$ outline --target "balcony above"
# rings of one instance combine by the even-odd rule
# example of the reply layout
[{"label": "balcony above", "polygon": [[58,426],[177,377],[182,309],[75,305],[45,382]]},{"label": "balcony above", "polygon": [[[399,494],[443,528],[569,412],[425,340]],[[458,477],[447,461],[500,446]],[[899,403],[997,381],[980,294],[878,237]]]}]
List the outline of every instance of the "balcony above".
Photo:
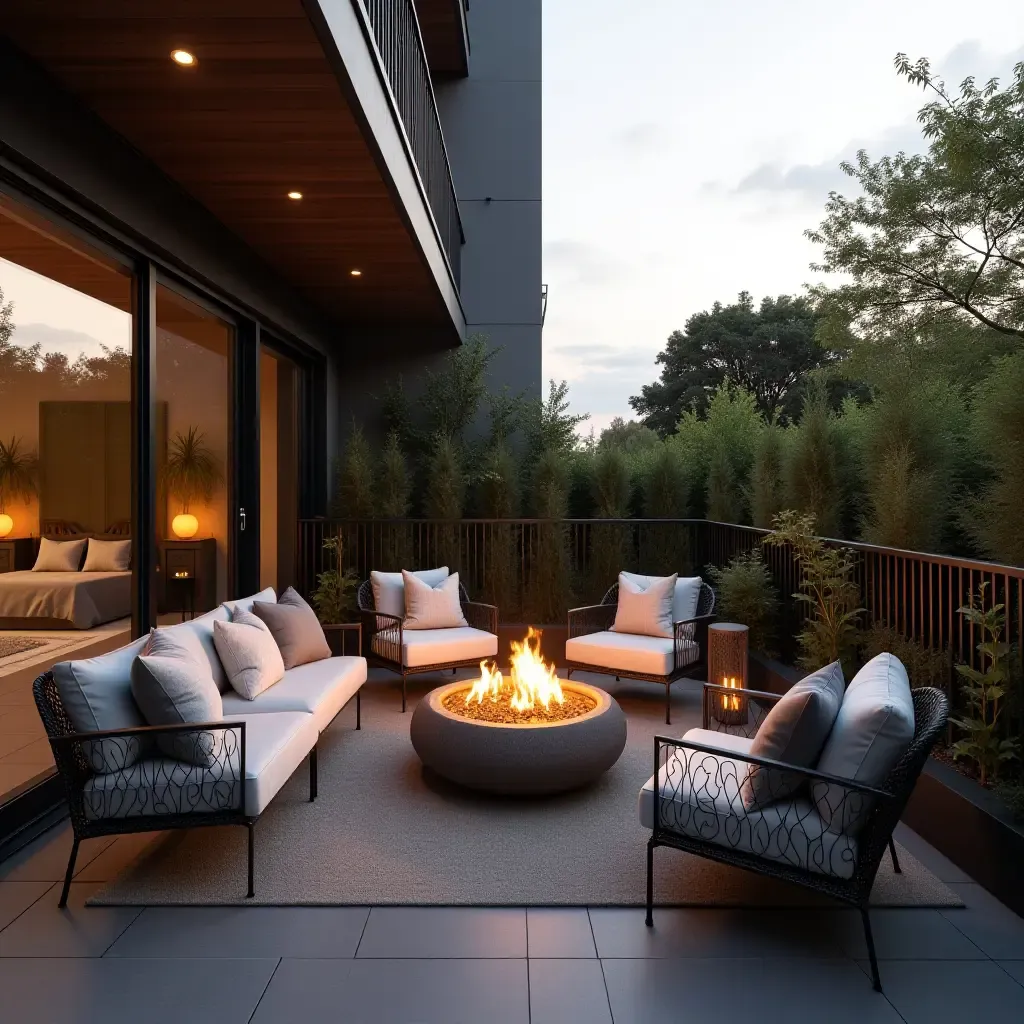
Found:
[{"label": "balcony above", "polygon": [[467,23],[468,0],[416,0],[415,4],[430,72],[435,78],[464,77],[469,73],[470,42]]}]

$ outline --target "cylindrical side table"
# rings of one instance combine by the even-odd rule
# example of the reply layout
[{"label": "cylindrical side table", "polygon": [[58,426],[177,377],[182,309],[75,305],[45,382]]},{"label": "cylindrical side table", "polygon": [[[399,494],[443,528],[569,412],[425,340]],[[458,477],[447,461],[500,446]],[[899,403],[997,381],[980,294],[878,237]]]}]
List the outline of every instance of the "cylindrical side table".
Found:
[{"label": "cylindrical side table", "polygon": [[[745,689],[747,684],[749,627],[740,623],[716,622],[709,625],[708,640],[708,681],[713,684],[738,689]],[[748,718],[747,701],[737,696],[715,694],[712,700],[711,713],[715,720],[726,725],[736,725],[745,724]]]}]

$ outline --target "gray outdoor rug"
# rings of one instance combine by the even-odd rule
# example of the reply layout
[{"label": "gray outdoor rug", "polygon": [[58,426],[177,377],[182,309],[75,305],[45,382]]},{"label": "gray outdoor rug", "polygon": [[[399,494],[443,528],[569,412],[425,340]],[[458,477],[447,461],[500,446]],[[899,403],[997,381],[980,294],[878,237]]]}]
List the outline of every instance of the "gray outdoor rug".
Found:
[{"label": "gray outdoor rug", "polygon": [[[407,736],[411,714],[401,715],[398,691],[389,683],[371,683],[364,688],[362,731],[354,731],[354,707],[346,708],[320,742],[318,800],[308,803],[308,773],[301,767],[256,824],[256,899],[245,900],[246,835],[241,827],[205,828],[169,834],[88,901],[100,905],[384,905],[643,905],[645,898],[645,832],[637,818],[637,791],[650,775],[655,732],[679,735],[698,722],[700,697],[696,684],[677,684],[672,727],[663,725],[661,688],[594,678],[617,696],[628,716],[628,743],[618,763],[596,785],[578,792],[536,801],[471,795],[424,773]],[[662,905],[799,907],[829,905],[827,900],[790,885],[666,848],[655,852],[656,901]],[[871,897],[874,906],[962,906],[958,896],[900,847],[901,876],[885,856]],[[442,681],[420,678],[423,690]]]}]

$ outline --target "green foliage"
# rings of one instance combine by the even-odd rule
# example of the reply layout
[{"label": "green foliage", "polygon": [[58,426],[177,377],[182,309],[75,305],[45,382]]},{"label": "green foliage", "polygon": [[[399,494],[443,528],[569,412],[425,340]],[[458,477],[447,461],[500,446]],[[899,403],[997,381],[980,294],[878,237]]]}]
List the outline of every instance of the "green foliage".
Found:
[{"label": "green foliage", "polygon": [[571,591],[567,529],[561,521],[566,516],[568,501],[568,475],[564,457],[559,451],[549,450],[541,453],[533,469],[533,495],[535,516],[546,521],[537,526],[537,544],[530,561],[527,585],[526,611],[530,617],[539,622],[564,621]]},{"label": "green foliage", "polygon": [[707,519],[716,522],[738,522],[743,520],[743,502],[732,462],[723,444],[714,444],[709,464],[707,486]]},{"label": "green foliage", "polygon": [[788,502],[793,509],[810,517],[824,536],[836,536],[840,531],[844,500],[840,472],[840,463],[843,458],[834,423],[829,411],[824,391],[820,388],[812,390],[806,398],[800,422],[793,432],[787,463],[787,482]]},{"label": "green foliage", "polygon": [[171,439],[165,471],[167,488],[170,494],[181,502],[182,511],[187,513],[193,501],[209,502],[221,478],[221,468],[218,458],[206,444],[204,433],[194,426],[189,426],[185,433],[176,432]]},{"label": "green foliage", "polygon": [[454,520],[461,519],[465,494],[465,478],[458,451],[452,438],[442,433],[435,437],[428,466],[425,502],[427,517],[431,519]]},{"label": "green foliage", "polygon": [[8,347],[11,337],[15,330],[15,326],[13,316],[14,306],[13,301],[4,302],[4,296],[3,289],[0,287],[0,354]]},{"label": "green foliage", "polygon": [[741,292],[736,303],[726,306],[716,302],[711,310],[695,314],[686,321],[684,332],[674,331],[656,361],[663,367],[659,381],[643,387],[640,395],[630,398],[630,404],[647,425],[665,436],[672,432],[683,413],[692,409],[702,416],[707,410],[713,396],[728,381],[753,395],[757,410],[768,420],[778,415],[785,420],[799,411],[802,380],[810,370],[828,363],[833,356],[814,341],[817,318],[813,305],[803,297],[764,298],[756,310],[749,292]]},{"label": "green foliage", "polygon": [[[22,448],[22,440],[13,436],[8,444],[0,440],[0,513],[5,511],[7,503],[17,499],[29,501],[36,492],[36,482],[38,471],[38,460],[35,454]],[[4,310],[0,305],[0,317]],[[2,292],[0,292],[0,302],[2,302]]]},{"label": "green foliage", "polygon": [[1024,565],[1024,352],[997,360],[992,373],[977,389],[973,406],[972,436],[978,459],[989,468],[991,475],[975,498],[966,502],[963,518],[964,527],[985,555],[1013,565]]},{"label": "green foliage", "polygon": [[662,443],[647,466],[643,480],[644,500],[644,515],[649,518],[684,518],[687,510],[687,484],[680,455],[676,447],[669,443]]},{"label": "green foliage", "polygon": [[716,610],[719,617],[726,620],[746,624],[749,628],[750,648],[773,658],[776,654],[773,645],[777,630],[780,604],[770,571],[759,550],[754,549],[735,556],[726,568],[706,567],[706,574],[716,590]]},{"label": "green foliage", "polygon": [[389,519],[403,518],[407,516],[410,508],[410,481],[405,456],[402,450],[398,432],[393,430],[388,435],[380,457],[380,468],[377,485],[378,491],[377,503],[381,517]]},{"label": "green foliage", "polygon": [[597,450],[593,458],[594,470],[592,479],[596,514],[598,518],[626,518],[629,512],[630,484],[629,465],[621,450],[615,447],[604,447]]},{"label": "green foliage", "polygon": [[564,456],[576,448],[578,443],[577,427],[589,418],[589,414],[574,414],[569,412],[568,383],[564,380],[558,384],[552,379],[549,383],[549,390],[547,398],[526,406],[523,416],[523,427],[527,442],[527,452],[537,454],[549,452]]},{"label": "green foliage", "polygon": [[784,431],[774,422],[769,424],[759,433],[754,450],[754,457],[748,493],[748,498],[753,526],[763,528],[769,528],[773,519],[783,509],[785,502],[785,462]]},{"label": "green foliage", "polygon": [[355,610],[355,600],[359,582],[358,574],[352,569],[344,569],[343,542],[340,533],[324,539],[323,545],[330,567],[317,575],[316,587],[311,596],[311,601],[320,622],[326,624],[347,622]]},{"label": "green foliage", "polygon": [[489,348],[485,336],[475,334],[462,345],[447,354],[439,371],[430,370],[426,374],[423,394],[419,404],[424,414],[426,433],[432,437],[440,435],[463,447],[466,440],[466,432],[475,419],[487,392],[487,367],[499,350]]},{"label": "green foliage", "polygon": [[865,610],[859,606],[859,588],[854,579],[856,556],[852,549],[828,545],[815,534],[814,515],[787,510],[778,515],[773,522],[774,532],[764,537],[763,542],[770,546],[790,546],[800,569],[800,590],[791,596],[806,606],[809,616],[797,638],[800,649],[799,665],[813,671],[839,659],[847,670],[852,662],[859,617]]},{"label": "green foliage", "polygon": [[626,455],[630,456],[657,449],[660,445],[660,438],[656,431],[634,420],[626,421],[621,417],[615,417],[607,428],[602,431],[597,443],[598,449],[616,448]]},{"label": "green foliage", "polygon": [[517,515],[519,508],[519,469],[516,458],[509,449],[503,446],[497,446],[485,458],[484,467],[479,482],[479,502],[481,514],[486,518],[500,519],[511,518]]},{"label": "green foliage", "polygon": [[1004,641],[1005,625],[1005,606],[1001,603],[987,603],[987,583],[983,583],[971,597],[968,605],[958,611],[983,639],[975,646],[980,658],[980,669],[964,663],[956,665],[956,671],[963,681],[961,688],[968,705],[968,712],[963,717],[951,719],[953,725],[967,734],[953,745],[954,756],[973,762],[983,785],[996,779],[1004,763],[1019,756],[1019,740],[1004,736],[1000,721],[1004,708],[1003,702],[1008,693],[1010,646]]},{"label": "green foliage", "polygon": [[336,466],[336,483],[333,513],[340,518],[365,519],[373,517],[375,512],[374,491],[374,468],[371,450],[361,427],[353,423],[344,454]]},{"label": "green foliage", "polygon": [[971,77],[964,80],[957,95],[948,91],[923,58],[914,65],[901,53],[895,59],[897,73],[933,96],[917,115],[929,148],[923,156],[901,153],[872,162],[865,151],[858,152],[856,164],[843,163],[842,168],[855,181],[861,194],[852,199],[831,192],[822,226],[806,235],[824,248],[823,262],[814,269],[849,276],[850,282],[833,289],[815,289],[827,316],[839,323],[853,324],[858,333],[890,333],[894,328],[926,331],[937,322],[979,323],[1005,334],[1024,339],[1024,62],[1015,66],[1012,80],[1003,91],[994,79],[979,87]]},{"label": "green foliage", "polygon": [[875,623],[861,634],[861,661],[866,662],[880,653],[889,653],[897,657],[907,670],[912,688],[928,686],[948,692],[952,671],[952,658],[949,650],[935,650],[923,647],[917,642],[907,637],[901,632],[882,623]]},{"label": "green foliage", "polygon": [[1013,820],[1019,823],[1024,822],[1024,783],[1016,782],[1001,782],[995,786],[996,794],[1009,811]]}]

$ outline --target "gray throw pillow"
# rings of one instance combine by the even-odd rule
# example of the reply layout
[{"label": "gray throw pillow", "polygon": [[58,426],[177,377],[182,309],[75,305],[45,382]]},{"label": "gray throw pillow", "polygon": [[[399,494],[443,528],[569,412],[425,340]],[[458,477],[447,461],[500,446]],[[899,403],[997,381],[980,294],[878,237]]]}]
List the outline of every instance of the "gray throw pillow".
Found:
[{"label": "gray throw pillow", "polygon": [[[750,749],[750,755],[775,760],[800,767],[810,768],[815,765],[837,718],[844,694],[844,680],[841,664],[837,661],[813,673],[794,685],[772,708],[761,725]],[[741,796],[745,810],[762,808],[774,801],[791,795],[799,789],[803,780],[802,775],[752,765],[741,787]]]},{"label": "gray throw pillow", "polygon": [[[153,726],[216,722],[223,718],[222,699],[200,640],[190,631],[158,629],[152,631],[144,653],[134,660],[131,671],[131,692],[148,724]],[[216,761],[222,747],[223,733],[218,730],[209,732],[181,732],[156,737],[157,747],[168,757],[206,768]]]},{"label": "gray throw pillow", "polygon": [[266,624],[280,649],[285,669],[288,670],[301,665],[331,657],[331,651],[322,627],[314,611],[293,588],[289,587],[274,605],[258,601],[253,604],[253,613]]}]

